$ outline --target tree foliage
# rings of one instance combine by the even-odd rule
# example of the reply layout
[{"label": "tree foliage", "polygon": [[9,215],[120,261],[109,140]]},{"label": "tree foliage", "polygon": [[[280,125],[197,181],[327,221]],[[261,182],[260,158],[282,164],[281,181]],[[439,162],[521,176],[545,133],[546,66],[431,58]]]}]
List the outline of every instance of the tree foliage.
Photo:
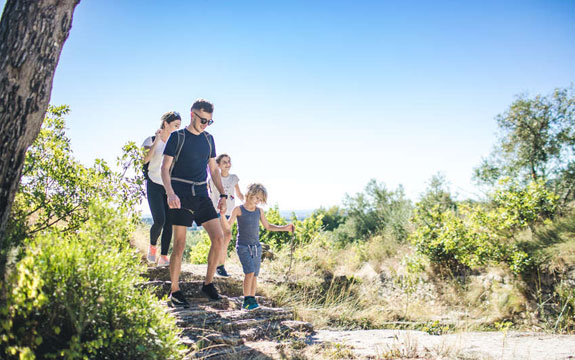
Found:
[{"label": "tree foliage", "polygon": [[[139,172],[134,173],[132,169],[139,169],[142,157],[139,148],[132,142],[124,146],[122,155],[116,161],[120,170],[114,170],[103,160],[96,160],[92,167],[86,167],[73,157],[69,139],[65,133],[65,117],[70,111],[67,106],[50,106],[39,135],[27,152],[21,180],[15,200],[8,228],[12,245],[18,245],[24,238],[33,236],[49,228],[58,228],[61,233],[76,231],[88,218],[88,207],[94,199],[105,201],[127,211],[134,222],[139,222],[139,216],[134,210],[134,206],[141,201],[143,193],[143,180]],[[3,249],[4,255],[8,249]]]},{"label": "tree foliage", "polygon": [[548,96],[538,95],[532,98],[525,96],[519,96],[503,114],[497,116],[497,121],[501,134],[500,140],[493,152],[488,159],[484,159],[481,165],[475,169],[475,177],[478,182],[493,185],[503,177],[510,177],[519,179],[524,183],[534,180],[542,179],[554,186],[554,191],[561,196],[564,203],[575,198],[575,101],[574,86],[562,89],[557,89]]},{"label": "tree foliage", "polygon": [[442,208],[438,203],[430,209],[418,203],[413,220],[417,227],[410,237],[418,252],[427,256],[434,263],[456,270],[462,266],[471,268],[491,263],[506,262],[514,273],[522,273],[535,264],[534,254],[527,252],[524,245],[513,236],[524,229],[534,229],[535,225],[542,223],[551,218],[556,213],[558,196],[548,190],[542,180],[531,182],[525,185],[507,179],[501,182],[493,193],[489,204],[460,205],[457,211],[452,208]]},{"label": "tree foliage", "polygon": [[346,216],[345,211],[338,206],[333,206],[328,209],[321,207],[313,212],[313,216],[322,216],[322,223],[324,231],[332,231],[336,229],[345,222]]},{"label": "tree foliage", "polygon": [[367,240],[371,236],[380,233],[387,233],[393,236],[399,241],[403,241],[407,238],[408,232],[407,228],[412,209],[411,201],[406,198],[402,185],[396,190],[388,190],[385,186],[372,179],[368,184],[363,193],[359,193],[354,196],[346,196],[344,200],[344,208],[347,215],[344,224],[340,226],[335,232],[339,241],[344,244],[354,242]]}]

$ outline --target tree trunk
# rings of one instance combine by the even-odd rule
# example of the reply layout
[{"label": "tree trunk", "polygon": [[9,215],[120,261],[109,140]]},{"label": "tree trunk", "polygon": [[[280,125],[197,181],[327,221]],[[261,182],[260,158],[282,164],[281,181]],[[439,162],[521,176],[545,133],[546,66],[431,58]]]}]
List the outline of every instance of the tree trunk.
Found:
[{"label": "tree trunk", "polygon": [[73,11],[80,0],[7,0],[0,22],[0,190],[0,281],[2,281],[5,270],[6,256],[10,246],[6,234],[6,226],[20,179],[27,149],[39,133],[50,98],[54,74],[62,48],[71,28]]}]

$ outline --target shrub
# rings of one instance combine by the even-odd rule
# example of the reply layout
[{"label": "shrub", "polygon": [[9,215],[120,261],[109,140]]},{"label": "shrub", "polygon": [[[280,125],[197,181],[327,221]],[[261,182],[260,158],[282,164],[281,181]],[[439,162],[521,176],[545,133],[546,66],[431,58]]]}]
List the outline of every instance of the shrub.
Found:
[{"label": "shrub", "polygon": [[314,211],[312,215],[317,217],[321,215],[322,217],[322,225],[323,230],[328,231],[332,231],[336,229],[345,222],[346,216],[344,211],[337,206],[333,206],[328,209],[321,207]]},{"label": "shrub", "polygon": [[431,210],[419,203],[413,220],[418,226],[411,238],[419,253],[427,255],[432,262],[454,269],[461,265],[472,267],[504,261],[515,274],[524,273],[535,265],[535,252],[533,248],[514,239],[514,234],[525,228],[534,229],[535,225],[543,222],[555,213],[557,196],[546,189],[542,182],[533,182],[523,187],[507,180],[500,183],[500,187],[493,194],[489,209],[476,205],[460,205],[458,211],[436,205]]},{"label": "shrub", "polygon": [[84,358],[113,359],[174,359],[180,357],[178,346],[177,331],[173,320],[166,312],[154,296],[147,291],[135,286],[143,280],[140,275],[145,269],[136,250],[129,248],[127,235],[133,230],[123,211],[99,205],[91,205],[88,209],[88,220],[73,234],[54,230],[40,235],[27,242],[24,256],[18,263],[5,284],[6,301],[0,308],[2,327],[0,331],[0,353],[8,359],[61,358],[77,359]]},{"label": "shrub", "polygon": [[[290,234],[286,232],[276,232],[266,231],[260,223],[260,242],[267,244],[271,246],[276,249],[280,249],[284,244],[289,243],[290,239]],[[286,225],[287,221],[281,216],[278,206],[277,205],[271,208],[265,213],[267,221],[271,224],[280,225]]]},{"label": "shrub", "polygon": [[139,170],[133,175],[131,169],[139,169],[142,160],[141,151],[132,141],[123,147],[123,153],[116,161],[121,171],[114,171],[102,160],[97,159],[92,167],[86,167],[73,157],[69,139],[65,133],[65,117],[70,111],[67,106],[54,107],[50,106],[48,110],[39,135],[27,151],[22,173],[22,177],[11,212],[6,239],[1,239],[5,242],[0,248],[0,268],[4,268],[8,253],[12,247],[17,247],[25,238],[29,238],[47,229],[58,227],[60,232],[75,232],[88,218],[88,208],[93,198],[105,201],[125,210],[130,216],[129,221],[140,222],[139,215],[134,209],[136,204],[140,202],[143,192],[143,178]]},{"label": "shrub", "polygon": [[412,208],[411,201],[406,198],[403,188],[400,185],[396,191],[387,190],[385,186],[372,179],[366,187],[364,193],[360,193],[353,197],[348,196],[344,199],[345,211],[347,215],[345,222],[336,229],[335,233],[338,240],[342,245],[359,241],[364,241],[377,234],[388,234],[394,236],[398,241],[402,242],[407,240],[409,220],[411,216]]},{"label": "shrub", "polygon": [[207,264],[209,251],[211,246],[211,241],[207,232],[203,230],[200,232],[196,232],[200,234],[195,236],[200,238],[192,247],[189,252],[189,259],[190,263],[197,264]]}]

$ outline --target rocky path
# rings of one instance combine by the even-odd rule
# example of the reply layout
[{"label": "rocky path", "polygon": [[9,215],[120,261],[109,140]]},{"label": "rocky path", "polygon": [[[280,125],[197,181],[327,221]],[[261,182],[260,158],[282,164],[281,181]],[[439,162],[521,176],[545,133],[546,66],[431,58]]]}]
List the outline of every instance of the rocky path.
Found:
[{"label": "rocky path", "polygon": [[[438,336],[419,331],[395,330],[357,330],[353,331],[331,330],[314,330],[311,324],[295,320],[292,310],[274,307],[269,299],[257,297],[262,309],[249,312],[241,309],[242,297],[242,280],[241,269],[232,269],[232,278],[216,278],[215,283],[225,298],[219,301],[210,301],[199,292],[204,278],[205,266],[191,265],[184,265],[180,285],[191,304],[190,309],[176,309],[165,306],[173,314],[181,331],[181,341],[187,349],[183,359],[465,359],[470,360],[489,359],[498,360],[575,359],[575,335],[558,335],[518,332],[468,332],[448,334]],[[147,274],[149,281],[141,285],[151,289],[161,298],[170,292],[169,274],[167,268],[150,268]]]},{"label": "rocky path", "polygon": [[435,336],[419,331],[393,330],[361,330],[353,331],[319,330],[310,337],[312,343],[322,343],[339,344],[343,347],[351,348],[351,353],[359,359],[450,359],[515,360],[558,360],[575,359],[575,335],[557,335],[523,332],[465,332]]},{"label": "rocky path", "polygon": [[[217,278],[215,283],[225,297],[218,301],[211,301],[202,295],[200,291],[204,277],[189,267],[187,272],[185,267],[181,277],[180,287],[191,304],[189,309],[167,307],[176,319],[176,323],[182,330],[181,341],[188,349],[183,359],[270,359],[275,357],[277,345],[295,338],[302,339],[310,336],[313,331],[311,324],[295,320],[292,311],[273,307],[268,299],[258,297],[261,308],[254,311],[241,310],[242,296],[241,281],[234,278],[225,279]],[[150,268],[148,272],[149,281],[141,285],[152,289],[160,298],[169,293],[170,286],[168,269],[164,268]]]}]

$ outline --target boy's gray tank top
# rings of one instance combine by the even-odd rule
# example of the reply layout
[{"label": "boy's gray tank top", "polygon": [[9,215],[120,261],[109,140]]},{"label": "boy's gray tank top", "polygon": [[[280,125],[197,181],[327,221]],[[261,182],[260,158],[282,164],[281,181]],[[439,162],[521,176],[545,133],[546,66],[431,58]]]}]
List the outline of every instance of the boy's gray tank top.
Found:
[{"label": "boy's gray tank top", "polygon": [[244,206],[240,205],[242,215],[237,217],[238,225],[238,232],[236,241],[237,245],[254,245],[259,243],[259,229],[260,213],[260,209],[256,207],[256,210],[252,211],[246,210]]}]

